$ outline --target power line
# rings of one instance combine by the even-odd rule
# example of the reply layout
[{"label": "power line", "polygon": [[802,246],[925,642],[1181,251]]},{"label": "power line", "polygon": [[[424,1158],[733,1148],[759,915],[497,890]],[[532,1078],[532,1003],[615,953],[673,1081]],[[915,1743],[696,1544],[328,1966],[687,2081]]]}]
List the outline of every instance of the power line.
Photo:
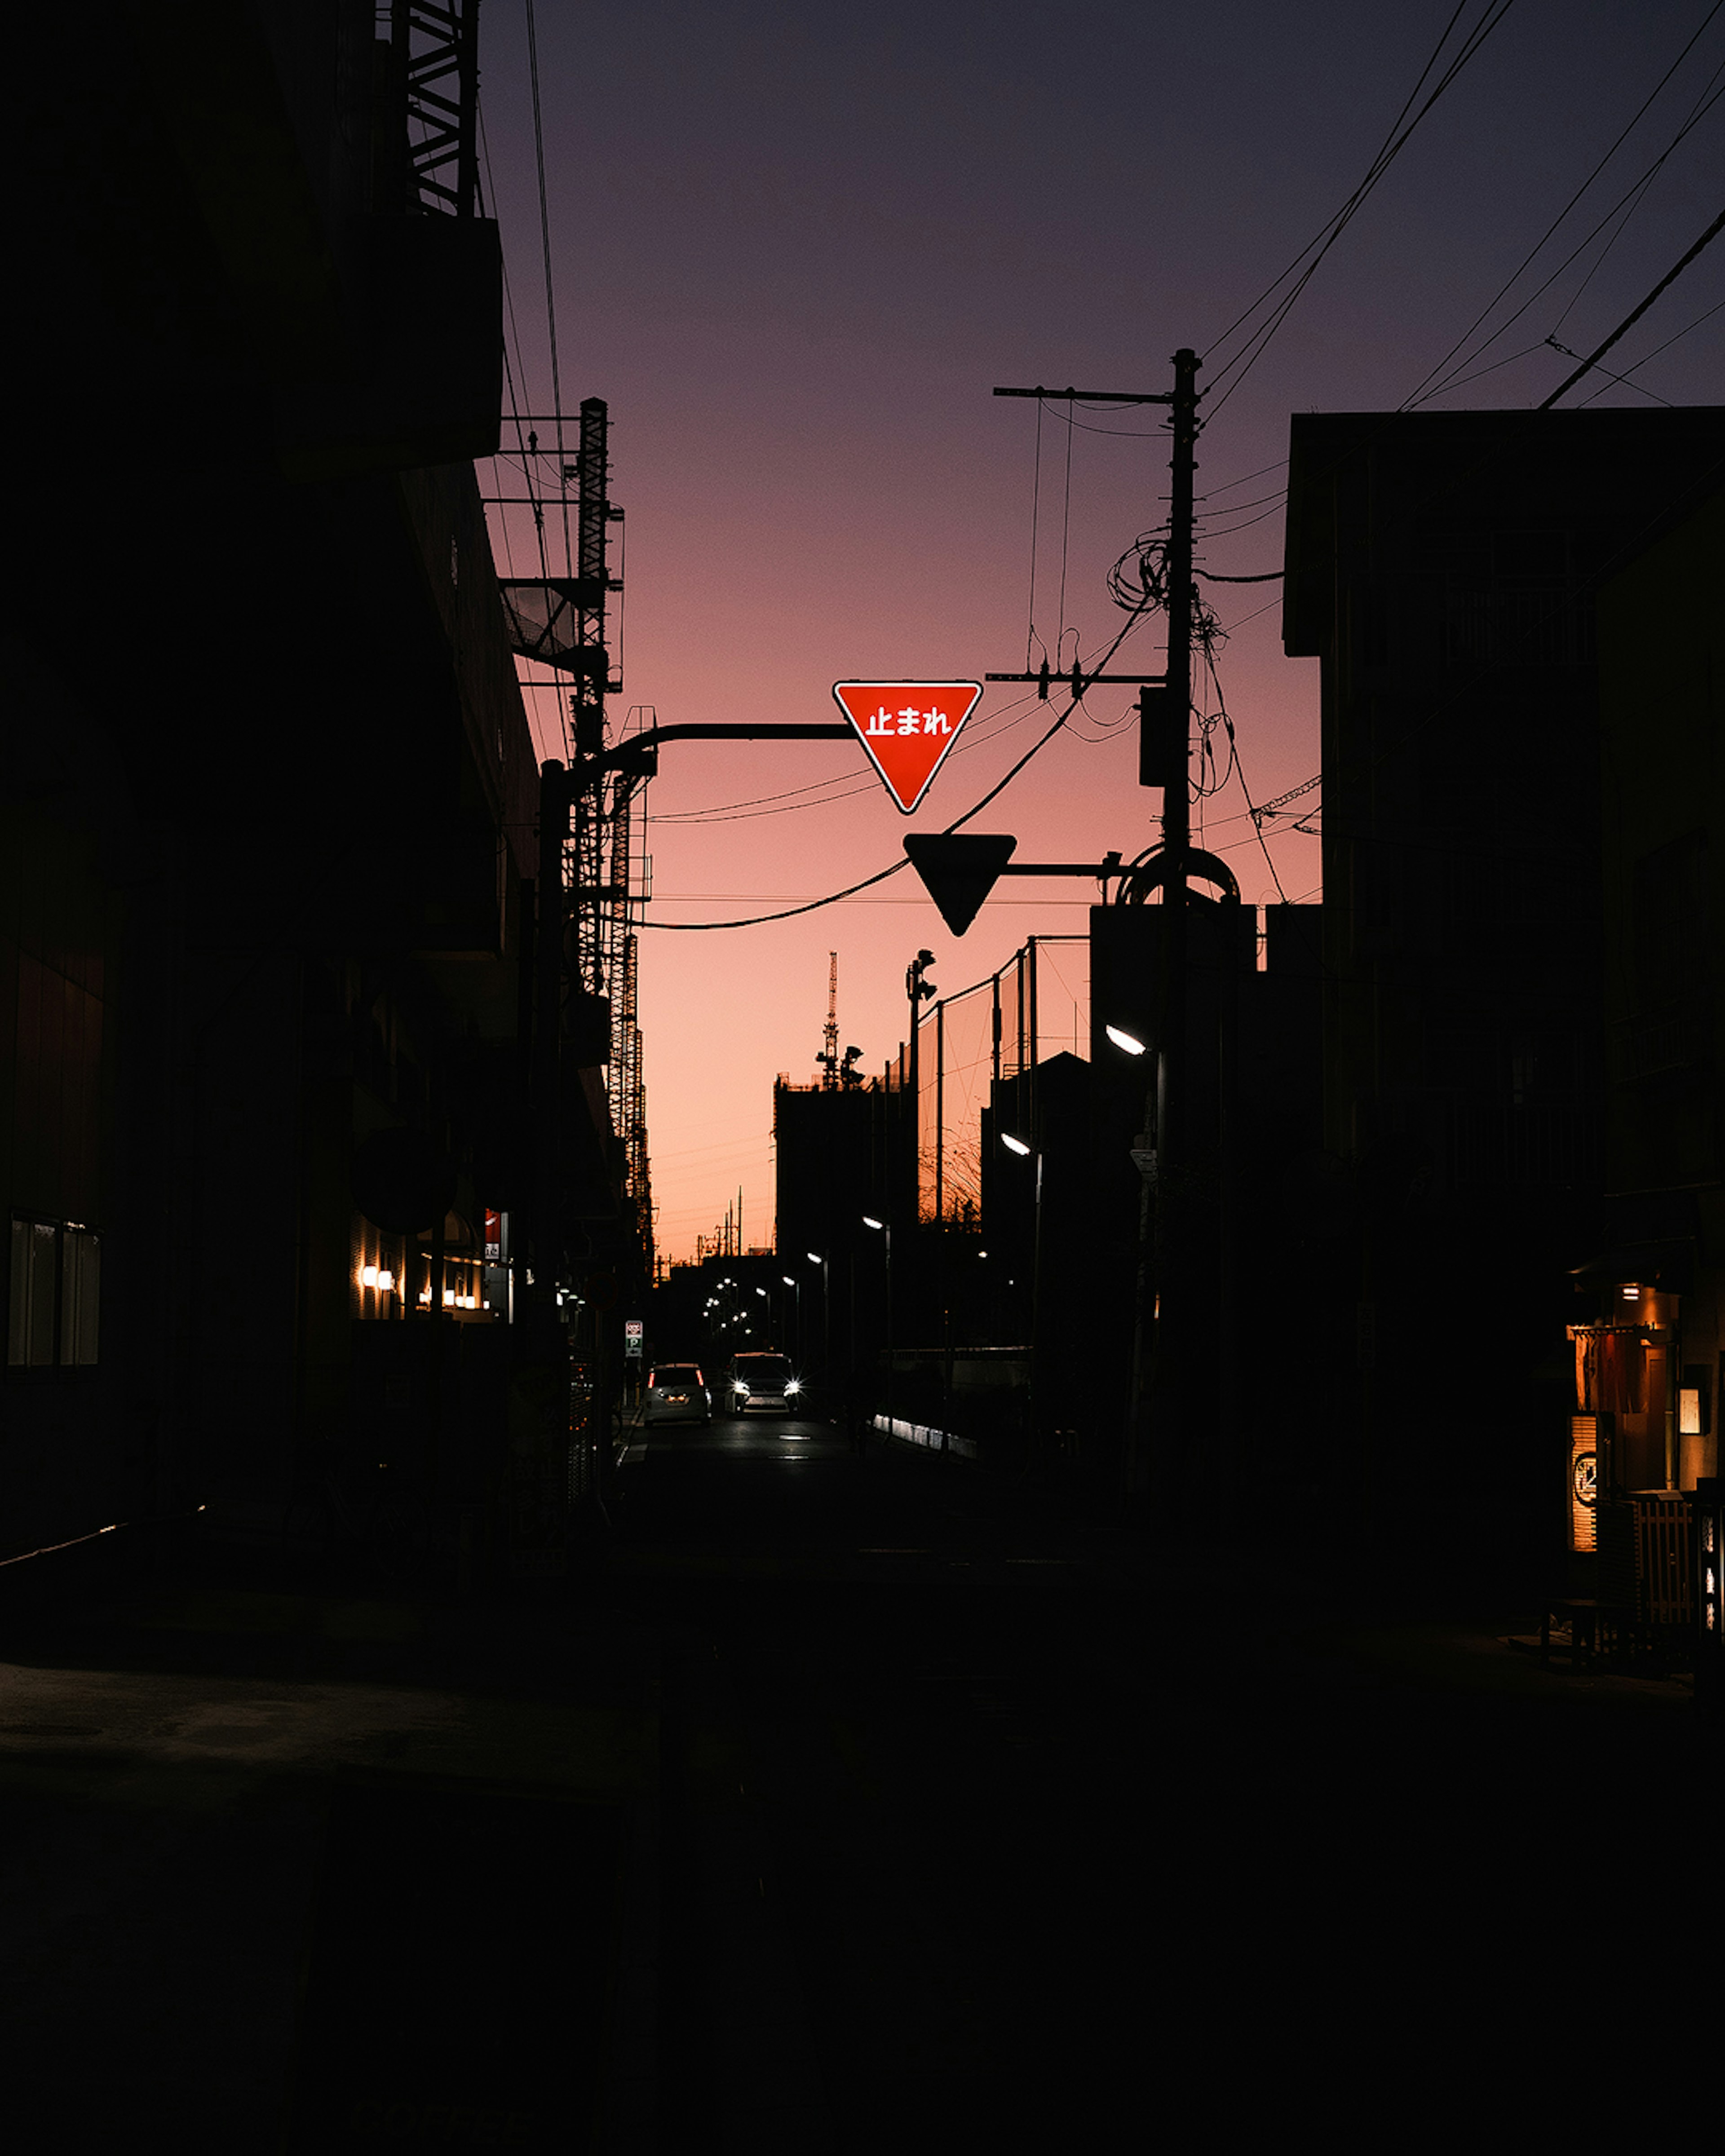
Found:
[{"label": "power line", "polygon": [[[1686,136],[1725,95],[1725,85],[1720,85],[1699,105],[1679,133],[1653,162],[1612,205],[1534,291],[1506,320],[1482,344],[1476,347],[1470,358],[1479,357],[1538,300],[1586,249],[1630,198],[1644,192]],[[1399,409],[1409,409],[1460,385],[1453,372],[1430,387],[1415,393]],[[1525,269],[1539,250],[1538,246],[1522,267]],[[1469,375],[1462,380],[1476,378]]]},{"label": "power line", "polygon": [[1634,364],[1625,376],[1615,378],[1628,383],[1630,377],[1674,344],[1690,333],[1725,307],[1725,300],[1720,300],[1709,307],[1681,330],[1675,333]]},{"label": "power line", "polygon": [[1041,642],[1044,656],[1048,655],[1045,643],[1036,635],[1034,611],[1040,523],[1040,496],[1042,424],[1045,401],[1039,398],[1036,401],[1036,429],[1034,459],[1033,508],[1027,626],[1026,672],[1030,671],[1033,645]]},{"label": "power line", "polygon": [[[542,577],[549,578],[549,563],[546,551],[542,504],[534,498],[534,472],[525,435],[516,384],[517,373],[525,382],[526,370],[506,254],[501,261],[502,284],[508,331],[502,340],[506,384],[527,492],[532,502]],[[482,102],[475,109],[485,180],[485,191],[494,217],[497,208],[496,192]],[[512,546],[507,516],[501,518],[506,561],[513,574]],[[511,364],[510,336],[514,338],[514,363]]]},{"label": "power line", "polygon": [[[1232,491],[1235,487],[1246,484],[1272,471],[1285,469],[1288,459],[1281,459],[1266,467],[1262,467],[1233,481],[1225,483],[1194,497],[1199,501],[1208,501],[1220,494]],[[1250,504],[1234,505],[1236,509],[1255,505]],[[1268,500],[1272,497],[1260,497],[1260,500]]]},{"label": "power line", "polygon": [[[1281,274],[1235,317],[1209,346],[1214,354],[1293,273],[1312,247],[1319,244],[1334,223],[1337,213],[1301,249]],[[1366,186],[1377,171],[1399,127],[1450,35],[1467,2],[1460,0],[1423,71],[1368,170]],[[1358,189],[1349,199],[1350,203],[1358,198]]]},{"label": "power line", "polygon": [[[1056,650],[1057,665],[1064,654],[1064,638],[1066,628],[1065,610],[1070,541],[1070,515],[1073,439],[1072,431],[1069,429],[1067,434],[1064,483],[1060,576],[1059,599],[1059,629]],[[1039,406],[1044,402],[1039,398]]]},{"label": "power line", "polygon": [[[526,0],[526,20],[548,336],[550,365],[558,462],[561,471],[565,454],[547,186],[544,158],[534,0]],[[565,490],[562,509],[563,536],[567,567],[570,552],[567,501]]]},{"label": "power line", "polygon": [[[1650,94],[1524,258],[1469,326],[1398,408],[1405,410],[1461,384],[1444,372],[1524,274],[1598,179],[1715,18],[1725,0],[1714,0],[1714,5]],[[1551,285],[1632,197],[1643,191],[1715,100],[1705,92],[1676,135],[1541,285],[1470,357],[1480,357]]]},{"label": "power line", "polygon": [[[1284,505],[1286,498],[1285,494],[1256,516],[1245,519],[1242,522],[1220,527],[1205,526],[1199,535],[1206,541],[1225,537],[1255,526],[1275,516]],[[1218,515],[1230,513],[1219,511]]]},{"label": "power line", "polygon": [[1539,406],[1539,410],[1549,409],[1608,352],[1725,228],[1725,210],[1722,212],[1644,299],[1596,348]]},{"label": "power line", "polygon": [[[1587,403],[1604,393],[1607,387],[1614,384],[1629,388],[1667,408],[1675,408],[1670,401],[1633,382],[1627,377],[1599,366],[1594,370],[1606,376],[1606,382],[1583,402]],[[1554,336],[1543,340],[1544,346],[1573,359],[1580,360],[1583,355],[1560,343]]]},{"label": "power line", "polygon": [[[895,875],[910,865],[903,856],[882,870],[840,891],[777,912],[728,921],[690,923],[641,921],[640,927],[670,932],[701,932],[761,925],[799,916],[847,899]],[[952,835],[988,805],[1065,725],[1081,700],[1076,696],[1068,701],[1054,721],[1014,765],[969,809],[947,826],[942,835]],[[1082,670],[1093,674],[1101,672],[1137,622],[1137,613],[1124,626],[1092,666]]]},{"label": "power line", "polygon": [[[726,820],[741,820],[753,815],[793,814],[824,807],[873,793],[875,783],[871,778],[859,785],[848,778],[826,778],[772,796],[747,798],[741,801],[696,810],[662,812],[648,817],[648,822],[677,826],[693,826]],[[954,759],[997,739],[1022,722],[1036,697],[1026,695],[998,708],[956,745],[952,753]],[[797,796],[818,793],[821,798],[801,802]],[[834,793],[823,791],[835,785],[844,789]]]},{"label": "power line", "polygon": [[1406,117],[1440,59],[1468,2],[1461,0],[1362,182],[1343,206],[1266,290],[1225,329],[1213,347],[1223,346],[1297,270],[1296,280],[1263,324],[1251,332],[1238,352],[1216,372],[1208,394],[1212,417],[1236,390],[1284,321],[1324,258],[1384,176],[1415,130],[1505,17],[1514,0],[1488,0],[1485,14],[1467,35],[1411,120]]},{"label": "power line", "polygon": [[1274,507],[1286,499],[1286,488],[1281,488],[1266,496],[1256,497],[1246,501],[1230,504],[1207,511],[1200,521],[1225,516],[1240,516],[1248,511],[1268,505]]}]

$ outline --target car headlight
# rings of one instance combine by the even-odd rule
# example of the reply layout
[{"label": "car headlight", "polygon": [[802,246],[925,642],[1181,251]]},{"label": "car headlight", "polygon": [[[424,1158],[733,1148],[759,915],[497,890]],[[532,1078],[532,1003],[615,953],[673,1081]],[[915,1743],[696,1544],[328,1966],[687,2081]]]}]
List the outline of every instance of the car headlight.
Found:
[{"label": "car headlight", "polygon": [[739,1380],[734,1382],[733,1390],[738,1394],[747,1395],[749,1388],[746,1381]]},{"label": "car headlight", "polygon": [[799,1394],[802,1389],[799,1381],[793,1379],[788,1383],[785,1389],[788,1397],[795,1395]]}]

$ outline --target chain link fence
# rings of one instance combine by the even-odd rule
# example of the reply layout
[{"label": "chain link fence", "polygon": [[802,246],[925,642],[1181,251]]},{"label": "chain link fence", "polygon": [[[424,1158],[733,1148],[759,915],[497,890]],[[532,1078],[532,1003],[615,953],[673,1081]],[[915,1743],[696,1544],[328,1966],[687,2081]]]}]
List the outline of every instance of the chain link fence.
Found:
[{"label": "chain link fence", "polygon": [[995,1081],[1026,1077],[1033,1093],[1026,1113],[1034,1124],[1035,1071],[1038,1063],[1062,1051],[1089,1060],[1090,951],[1086,936],[1033,937],[996,973],[961,992],[935,1001],[919,1019],[915,1045],[902,1045],[888,1075],[890,1086],[917,1091],[918,1206],[921,1219],[967,1226],[980,1219],[983,1116]]}]

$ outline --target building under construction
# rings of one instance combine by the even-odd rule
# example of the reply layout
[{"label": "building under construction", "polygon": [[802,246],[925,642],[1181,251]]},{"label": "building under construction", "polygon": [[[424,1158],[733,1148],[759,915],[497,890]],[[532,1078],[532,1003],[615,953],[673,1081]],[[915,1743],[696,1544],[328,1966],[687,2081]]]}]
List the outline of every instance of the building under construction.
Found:
[{"label": "building under construction", "polygon": [[531,506],[543,567],[560,528],[568,574],[502,580],[516,654],[531,665],[551,670],[559,685],[560,721],[568,759],[570,817],[562,876],[567,902],[562,1018],[578,1068],[602,1068],[612,1130],[623,1149],[624,1187],[644,1280],[654,1272],[652,1202],[638,1002],[636,910],[649,895],[649,865],[641,842],[645,776],[639,770],[601,765],[609,742],[607,699],[622,691],[608,635],[608,598],[623,586],[608,568],[608,530],[624,514],[609,499],[608,413],[603,399],[582,402],[574,462],[565,461],[563,416],[517,421],[517,454],[503,460],[521,474],[526,494],[494,497],[495,506]]}]

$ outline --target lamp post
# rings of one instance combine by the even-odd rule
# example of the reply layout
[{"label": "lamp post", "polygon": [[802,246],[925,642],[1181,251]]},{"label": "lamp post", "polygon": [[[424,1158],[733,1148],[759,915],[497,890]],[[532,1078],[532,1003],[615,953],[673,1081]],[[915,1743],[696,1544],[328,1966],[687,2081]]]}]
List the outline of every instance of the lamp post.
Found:
[{"label": "lamp post", "polygon": [[921,1147],[919,1015],[921,1002],[936,996],[936,986],[924,978],[927,968],[936,963],[933,952],[923,947],[909,964],[906,975],[906,988],[909,1008],[908,1075],[911,1174],[910,1203],[914,1218],[921,1206],[922,1152]]},{"label": "lamp post", "polygon": [[[1161,1135],[1160,1127],[1164,1058],[1160,1053],[1149,1061],[1141,1130],[1130,1152],[1141,1178],[1137,1275],[1133,1300],[1134,1322],[1123,1476],[1126,1495],[1133,1496],[1139,1476],[1141,1448],[1153,1385],[1160,1324],[1153,1219]],[[1135,1060],[1147,1055],[1148,1044],[1126,1029],[1110,1024],[1103,1028],[1107,1040],[1123,1054]]]},{"label": "lamp post", "polygon": [[809,1250],[805,1255],[808,1261],[821,1267],[823,1291],[823,1381],[830,1389],[831,1379],[831,1342],[829,1280],[829,1265],[828,1257]]},{"label": "lamp post", "polygon": [[794,1324],[798,1361],[802,1362],[803,1348],[800,1309],[800,1282],[793,1276],[786,1274],[782,1276],[783,1285],[793,1291],[796,1298],[794,1307]]},{"label": "lamp post", "polygon": [[882,1233],[885,1239],[885,1325],[886,1353],[886,1414],[890,1435],[892,1419],[893,1364],[892,1250],[891,1226],[890,1220],[864,1214],[862,1218],[863,1224],[870,1230]]},{"label": "lamp post", "polygon": [[1029,1352],[1030,1355],[1029,1411],[1031,1456],[1034,1460],[1040,1445],[1040,1389],[1038,1376],[1040,1350],[1040,1286],[1042,1267],[1042,1215],[1044,1154],[1041,1148],[1011,1132],[1000,1132],[1002,1146],[1017,1157],[1034,1158],[1033,1238]]}]

